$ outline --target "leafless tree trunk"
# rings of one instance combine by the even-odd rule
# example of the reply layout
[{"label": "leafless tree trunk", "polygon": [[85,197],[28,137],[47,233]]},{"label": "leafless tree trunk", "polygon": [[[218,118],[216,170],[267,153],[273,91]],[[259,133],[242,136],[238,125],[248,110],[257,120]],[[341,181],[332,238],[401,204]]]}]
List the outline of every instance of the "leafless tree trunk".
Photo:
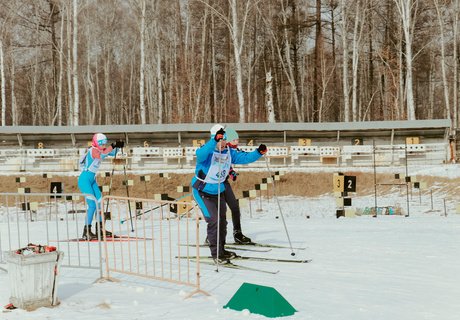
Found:
[{"label": "leafless tree trunk", "polygon": [[[398,59],[399,71],[398,75],[399,77],[398,81],[399,87],[396,100],[396,120],[403,120],[402,117],[403,115],[407,115],[407,108],[405,111],[405,102],[407,98],[407,91],[406,93],[407,82],[405,86],[404,77],[404,71],[403,46],[403,42],[401,38],[399,38],[398,48],[399,46],[400,50],[398,54]],[[402,28],[400,25],[400,30],[402,33]]]},{"label": "leafless tree trunk", "polygon": [[266,72],[266,102],[267,114],[268,122],[271,123],[275,123],[275,116],[273,102],[273,87],[271,71]]},{"label": "leafless tree trunk", "polygon": [[[129,88],[128,107],[127,118],[129,119],[133,119],[134,118],[132,101],[132,97],[134,78],[134,58],[131,58],[130,61],[130,69],[129,84]],[[136,123],[136,121],[133,122]]]},{"label": "leafless tree trunk", "polygon": [[[160,50],[160,45],[159,41],[157,41],[156,48],[156,74],[157,96],[157,123],[161,124],[162,122],[163,124],[163,85],[162,64],[162,58]],[[158,26],[157,29],[158,31]]]},{"label": "leafless tree trunk", "polygon": [[192,120],[194,123],[198,121],[198,116],[202,114],[201,108],[202,103],[203,89],[205,77],[206,60],[207,56],[206,54],[207,42],[207,24],[209,7],[207,5],[204,10],[205,10],[203,18],[202,27],[200,47],[201,55],[199,71],[198,82],[198,86],[195,93],[196,98],[195,101],[195,109]]},{"label": "leafless tree trunk", "polygon": [[[37,89],[38,75],[38,55],[36,55],[35,58],[35,63],[33,67],[33,73],[31,81],[32,81],[31,88],[31,98],[32,120],[32,125],[39,125],[40,123],[40,116],[39,103],[37,97],[37,92],[36,87]],[[35,33],[34,38],[37,37],[39,25],[38,27],[38,23],[35,27]]]},{"label": "leafless tree trunk", "polygon": [[16,127],[19,123],[18,122],[18,114],[16,101],[15,86],[15,61],[13,57],[10,58],[11,64],[11,70],[10,74],[11,80],[10,78],[11,90],[11,105],[12,121],[12,125]]},{"label": "leafless tree trunk", "polygon": [[214,15],[211,15],[211,34],[210,38],[211,44],[211,73],[212,81],[211,79],[212,87],[212,111],[213,117],[211,117],[211,122],[217,122],[218,99],[217,96],[217,80],[216,63],[216,59],[215,28],[215,24]]},{"label": "leafless tree trunk", "polygon": [[1,124],[2,126],[6,126],[6,86],[5,84],[6,82],[4,70],[4,59],[3,46],[3,42],[0,38],[0,71],[1,91]]},{"label": "leafless tree trunk", "polygon": [[[288,37],[287,28],[285,27],[283,32],[284,48],[285,53],[286,57],[286,67],[288,75],[289,82],[291,87],[291,97],[293,100],[296,112],[297,117],[297,121],[302,122],[304,121],[304,115],[301,110],[297,94],[297,86],[295,78],[295,75],[292,63],[290,51],[291,51],[291,44]],[[287,23],[287,19],[286,12],[283,7],[282,14],[283,24],[286,25]]]},{"label": "leafless tree trunk", "polygon": [[248,12],[251,1],[246,1],[246,6],[243,19],[242,25],[240,30],[239,22],[239,18],[237,6],[237,0],[229,0],[231,9],[231,33],[233,44],[236,74],[235,73],[236,81],[237,91],[239,106],[239,122],[242,123],[246,122],[245,103],[244,99],[243,86],[243,80],[242,69],[241,56],[244,43],[244,31]]},{"label": "leafless tree trunk", "polygon": [[341,33],[342,38],[343,60],[342,64],[343,68],[343,89],[344,111],[344,121],[349,123],[350,119],[349,92],[348,75],[348,41],[347,37],[348,31],[348,17],[347,4],[346,0],[341,0],[342,20],[342,35]]},{"label": "leafless tree trunk", "polygon": [[458,107],[458,89],[459,91],[458,83],[459,79],[458,78],[458,70],[459,66],[458,57],[458,46],[459,38],[458,34],[459,28],[460,0],[454,0],[453,24],[453,74],[454,72],[453,79],[453,127],[455,128],[459,126]]},{"label": "leafless tree trunk", "polygon": [[73,14],[72,18],[73,24],[73,36],[72,41],[73,45],[72,54],[73,60],[72,71],[74,95],[74,108],[72,126],[79,126],[79,92],[78,69],[78,4],[77,0],[73,0]]},{"label": "leafless tree trunk", "polygon": [[[91,56],[90,47],[88,44],[87,49],[87,54],[86,52],[87,57],[86,80],[87,94],[86,92],[87,100],[87,117],[86,121],[88,125],[94,125],[95,123],[96,110],[95,93],[94,83],[93,81],[91,69]],[[88,42],[91,43],[92,37],[89,28],[87,26]]]},{"label": "leafless tree trunk", "polygon": [[[428,87],[429,92],[428,96],[431,98],[429,98],[429,102],[428,115],[427,113],[428,118],[432,118],[434,113],[434,98],[435,86],[435,82],[433,78],[434,70],[435,68],[434,63],[430,63],[429,78],[428,76],[429,89]],[[433,56],[431,54],[430,56],[431,60],[433,61],[435,60]]]},{"label": "leafless tree trunk", "polygon": [[95,73],[96,94],[95,100],[97,109],[100,111],[96,114],[98,115],[97,119],[97,123],[103,123],[102,121],[102,117],[103,113],[102,112],[101,95],[100,91],[102,90],[100,88],[99,71],[100,73],[98,59],[96,59],[95,62],[95,70],[94,75]]},{"label": "leafless tree trunk", "polygon": [[368,54],[367,52],[368,70],[367,72],[368,76],[368,90],[365,98],[366,100],[371,99],[366,112],[368,115],[366,120],[365,116],[361,117],[362,121],[369,121],[373,119],[380,120],[378,112],[376,112],[376,105],[374,97],[378,99],[380,93],[375,84],[376,82],[375,70],[374,51],[374,44],[375,30],[374,26],[375,20],[375,12],[374,8],[381,3],[380,1],[370,0],[367,3],[367,11],[366,15],[367,19],[367,32]]},{"label": "leafless tree trunk", "polygon": [[68,111],[69,113],[67,125],[73,125],[74,113],[74,94],[72,82],[72,63],[73,59],[71,46],[72,44],[71,38],[72,32],[72,21],[71,0],[68,0],[67,7],[67,65],[67,78],[68,100]]},{"label": "leafless tree trunk", "polygon": [[108,47],[106,50],[106,54],[104,66],[104,111],[105,119],[104,124],[108,125],[112,124],[112,117],[110,107],[111,109],[111,95],[112,97],[111,88],[110,67],[112,62],[110,57],[111,55],[109,51]]},{"label": "leafless tree trunk", "polygon": [[361,42],[364,20],[365,22],[365,8],[363,8],[361,0],[357,0],[355,3],[355,17],[353,34],[352,49],[352,121],[355,122],[359,119],[358,112],[358,73]]},{"label": "leafless tree trunk", "polygon": [[57,54],[59,49],[57,40],[56,31],[56,25],[58,17],[60,13],[59,7],[54,1],[48,0],[49,9],[50,11],[47,23],[51,34],[51,45],[52,67],[52,92],[50,93],[47,86],[47,92],[48,96],[52,96],[52,104],[48,110],[48,114],[49,120],[48,125],[53,125],[55,121],[55,115],[57,112],[57,108],[58,98],[57,94],[58,78],[58,61]]},{"label": "leafless tree trunk", "polygon": [[318,87],[322,84],[322,76],[321,72],[322,70],[323,46],[323,34],[322,27],[321,10],[322,12],[321,0],[316,0],[315,19],[315,60],[314,67],[313,100],[313,121],[320,121],[321,116],[320,113],[322,108],[320,100],[323,97],[320,97],[320,90],[323,91],[325,90]]},{"label": "leafless tree trunk", "polygon": [[445,111],[445,115],[448,119],[452,119],[450,107],[449,89],[446,71],[446,66],[445,43],[444,22],[444,18],[440,9],[438,0],[434,0],[434,4],[436,9],[439,26],[440,37],[441,51],[441,61],[440,61],[442,73],[442,78],[444,95]]},{"label": "leafless tree trunk", "polygon": [[139,106],[140,114],[141,124],[146,124],[145,100],[144,94],[145,76],[145,25],[146,5],[145,0],[141,0],[141,15],[140,38],[140,65],[139,94],[139,98],[140,108]]},{"label": "leafless tree trunk", "polygon": [[61,18],[60,35],[59,58],[59,71],[57,87],[56,113],[55,118],[57,117],[57,122],[58,126],[62,126],[63,122],[62,121],[62,94],[63,78],[64,46],[64,15],[61,9]]},{"label": "leafless tree trunk", "polygon": [[[335,65],[330,66],[324,57],[321,60],[321,75],[322,73],[321,81],[322,79],[321,88],[321,93],[319,101],[318,120],[318,122],[323,122],[323,114],[325,106],[327,102],[326,95],[327,97],[327,90],[329,82],[334,79],[333,78],[335,73]],[[328,107],[327,105],[326,108]]]},{"label": "leafless tree trunk", "polygon": [[399,12],[402,23],[402,27],[404,38],[404,58],[406,69],[406,75],[405,89],[406,97],[407,119],[410,120],[414,120],[416,119],[414,98],[413,93],[413,66],[412,62],[413,56],[412,52],[413,32],[414,25],[413,24],[413,16],[416,15],[418,0],[394,0],[396,5]]}]

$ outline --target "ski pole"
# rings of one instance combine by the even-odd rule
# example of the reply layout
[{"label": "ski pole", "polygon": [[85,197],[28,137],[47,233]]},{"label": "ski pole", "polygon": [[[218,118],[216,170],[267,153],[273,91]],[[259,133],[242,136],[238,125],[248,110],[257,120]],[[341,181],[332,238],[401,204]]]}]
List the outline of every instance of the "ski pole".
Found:
[{"label": "ski pole", "polygon": [[[218,148],[219,152],[218,175],[218,194],[217,201],[218,199],[217,216],[218,214],[217,220],[218,224],[217,225],[217,253],[216,266],[217,264],[216,272],[220,271],[219,270],[219,258],[220,238],[220,197],[221,199],[220,191],[222,170],[221,165],[222,146],[220,144]],[[218,145],[219,144],[223,139],[218,141]],[[226,127],[226,124],[223,128],[224,131]]]},{"label": "ski pole", "polygon": [[220,194],[221,174],[221,146],[219,146],[219,157],[218,162],[219,160],[218,169],[218,186],[217,207],[217,251],[216,268],[215,272],[219,272],[219,258],[220,238]]},{"label": "ski pole", "polygon": [[284,227],[287,237],[291,251],[291,256],[295,256],[295,252],[294,252],[289,234],[287,228],[282,210],[278,197],[276,193],[276,188],[273,176],[269,167],[268,161],[267,157],[264,156],[267,169],[267,170],[269,174],[272,178],[273,190],[273,195],[277,203]]},{"label": "ski pole", "polygon": [[[126,163],[123,164],[124,174],[126,190],[128,201],[128,205],[129,213],[131,224],[131,232],[134,232],[133,223],[131,208],[131,204],[129,200],[129,194],[128,181],[126,171]],[[123,152],[123,147],[122,149],[122,154]]]},{"label": "ski pole", "polygon": [[[114,163],[113,165],[111,174],[110,178],[109,189],[108,196],[112,195],[111,194],[112,186],[112,180],[115,168],[116,156],[117,156],[118,148],[115,151],[114,159]],[[105,212],[103,213],[108,212],[108,210],[109,206],[110,198],[108,198]]]},{"label": "ski pole", "polygon": [[[147,210],[143,212],[138,213],[134,216],[135,218],[143,215],[160,208],[164,206],[169,205],[169,203],[165,203],[165,204],[160,205],[153,208]],[[192,193],[188,193],[174,200],[176,200],[177,201],[189,196],[193,194]],[[130,219],[123,219],[119,221],[122,224]]]},{"label": "ski pole", "polygon": [[[150,212],[160,208],[164,206],[169,205],[168,203],[164,204],[163,204],[155,207],[143,212],[138,213],[133,217],[136,218]],[[128,219],[124,219],[120,220],[121,225],[122,224],[127,221],[132,219],[128,218]]]}]

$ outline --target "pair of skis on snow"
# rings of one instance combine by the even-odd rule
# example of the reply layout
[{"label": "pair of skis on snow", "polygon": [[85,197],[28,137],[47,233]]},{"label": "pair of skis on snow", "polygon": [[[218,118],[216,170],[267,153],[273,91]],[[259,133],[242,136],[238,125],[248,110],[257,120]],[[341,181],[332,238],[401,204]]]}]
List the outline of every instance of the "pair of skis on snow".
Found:
[{"label": "pair of skis on snow", "polygon": [[[140,237],[131,236],[127,235],[114,235],[112,236],[103,238],[101,241],[116,242],[134,241],[147,240],[152,240],[152,238]],[[71,238],[73,239],[69,239],[55,240],[58,242],[97,242],[100,240],[96,238],[90,240],[82,238]]]},{"label": "pair of skis on snow", "polygon": [[[290,248],[291,247],[286,246],[270,244],[250,242],[251,243],[244,243],[246,244],[238,243],[229,243],[225,245],[225,249],[230,249],[246,251],[263,252],[268,252],[272,250],[273,248],[278,249],[292,249]],[[297,250],[304,250],[307,248],[305,247],[295,247],[291,248]],[[181,246],[188,246],[195,247],[195,245],[193,244],[181,244]],[[201,244],[203,245],[198,245],[201,247],[210,247],[206,244]]]},{"label": "pair of skis on snow", "polygon": [[[229,260],[224,263],[218,265],[220,266],[228,268],[246,270],[259,272],[271,274],[275,274],[279,273],[279,270],[273,271],[256,268],[236,264],[232,261],[237,260],[262,261],[269,262],[296,263],[308,263],[312,261],[311,259],[305,259],[301,260],[293,259],[284,259],[272,258],[249,256],[237,256]],[[272,250],[272,248],[285,249],[292,249],[289,247],[269,244],[257,243],[240,244],[236,243],[232,243],[225,245],[226,249],[230,249],[246,251],[261,252],[267,252]],[[211,256],[200,256],[199,258],[201,263],[212,265],[216,265],[214,261]],[[188,258],[193,260],[197,259],[197,256],[190,256],[188,257],[180,257],[183,258]],[[293,249],[302,250],[307,249],[304,247],[291,248]],[[208,245],[200,245],[200,247],[208,247]],[[195,246],[193,245],[183,245],[186,246]]]}]

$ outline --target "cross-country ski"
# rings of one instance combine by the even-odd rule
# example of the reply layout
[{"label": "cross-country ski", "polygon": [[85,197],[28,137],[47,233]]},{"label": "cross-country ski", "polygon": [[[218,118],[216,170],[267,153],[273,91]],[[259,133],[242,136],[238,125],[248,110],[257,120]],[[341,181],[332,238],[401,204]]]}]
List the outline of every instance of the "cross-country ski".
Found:
[{"label": "cross-country ski", "polygon": [[[258,261],[273,262],[294,263],[307,263],[312,262],[312,259],[298,259],[300,260],[290,259],[274,258],[266,257],[246,256],[241,256],[237,255],[237,256],[230,258],[230,260],[247,260]],[[190,258],[195,259],[198,257],[194,256],[190,256],[188,257],[184,256],[179,257],[185,259]],[[200,259],[212,259],[212,257],[210,256],[200,256]]]},{"label": "cross-country ski", "polygon": [[[272,250],[271,248],[265,248],[267,249],[259,248],[251,248],[247,246],[228,245],[224,245],[226,249],[243,251],[260,252],[268,252]],[[196,245],[190,244],[180,244],[180,246],[183,246],[196,247]],[[210,246],[206,244],[202,244],[198,246],[201,248],[207,248]]]},{"label": "cross-country ski", "polygon": [[[244,243],[245,244],[239,243],[234,242],[227,245],[240,248],[247,246],[261,247],[270,248],[286,249],[290,249],[292,248],[288,246],[265,243],[258,243],[254,242]],[[295,246],[291,249],[298,250],[305,250],[308,248],[306,247],[297,247]]]},{"label": "cross-country ski", "polygon": [[[278,274],[280,270],[272,271],[268,270],[259,268],[246,266],[238,264],[236,264],[232,261],[227,261],[219,265],[219,267],[221,267],[233,269],[237,269],[251,271],[270,274]],[[201,259],[200,257],[200,263],[211,265],[215,267],[216,267],[216,263],[211,259],[209,258],[205,258]]]},{"label": "cross-country ski", "polygon": [[[152,240],[152,238],[129,236],[113,236],[111,237],[107,237],[103,238],[102,237],[100,241],[115,242],[129,241],[133,241]],[[96,238],[92,239],[78,238],[73,238],[71,239],[51,240],[49,241],[54,242],[98,242],[99,240]]]}]

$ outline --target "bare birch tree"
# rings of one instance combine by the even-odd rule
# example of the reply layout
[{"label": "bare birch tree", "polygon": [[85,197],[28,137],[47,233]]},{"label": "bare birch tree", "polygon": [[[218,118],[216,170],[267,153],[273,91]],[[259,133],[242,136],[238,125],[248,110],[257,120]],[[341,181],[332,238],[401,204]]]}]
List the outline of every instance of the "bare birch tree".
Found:
[{"label": "bare birch tree", "polygon": [[404,85],[406,112],[408,120],[416,120],[414,97],[413,92],[413,65],[412,61],[413,57],[412,51],[413,33],[414,24],[413,17],[416,15],[418,0],[394,0],[400,16],[402,25],[402,29],[404,37],[404,49],[405,75],[405,87]]},{"label": "bare birch tree", "polygon": [[145,76],[145,27],[146,5],[145,0],[141,0],[141,14],[140,37],[140,68],[139,73],[140,71],[139,78],[139,109],[141,124],[146,124],[145,98],[144,94]]},{"label": "bare birch tree", "polygon": [[156,76],[157,98],[157,123],[163,123],[163,75],[162,70],[163,58],[161,54],[160,30],[159,14],[156,15],[155,28],[156,39],[155,47],[156,69]]},{"label": "bare birch tree", "polygon": [[230,32],[232,40],[234,52],[235,68],[235,74],[239,107],[239,122],[242,123],[246,122],[245,103],[244,99],[243,86],[243,80],[241,58],[242,51],[244,43],[244,32],[246,24],[249,11],[249,7],[252,1],[246,1],[246,5],[244,10],[242,23],[239,20],[238,6],[237,0],[229,0],[231,11],[231,25]]},{"label": "bare birch tree", "polygon": [[10,80],[11,86],[10,90],[11,94],[11,108],[12,122],[12,126],[17,126],[18,124],[18,115],[16,99],[15,88],[15,62],[14,57],[10,57],[11,65]]},{"label": "bare birch tree", "polygon": [[365,20],[365,9],[361,0],[357,0],[355,3],[354,25],[352,43],[352,89],[352,121],[355,122],[359,119],[358,112],[358,75],[359,61],[361,49],[361,42],[363,27]]},{"label": "bare birch tree", "polygon": [[445,115],[447,119],[451,119],[450,101],[449,92],[449,87],[447,78],[446,63],[445,44],[446,38],[445,40],[444,23],[444,17],[440,7],[439,0],[434,0],[434,3],[437,15],[437,20],[438,20],[440,36],[441,54],[441,62],[440,60],[442,75],[442,79],[444,95]]},{"label": "bare birch tree", "polygon": [[273,102],[273,85],[271,71],[266,72],[266,105],[268,122],[271,123],[275,123],[275,116]]},{"label": "bare birch tree", "polygon": [[1,124],[2,126],[6,126],[6,88],[5,84],[6,82],[4,70],[4,61],[3,46],[3,42],[0,38],[0,71],[1,91]]},{"label": "bare birch tree", "polygon": [[192,120],[194,123],[198,121],[198,116],[202,116],[203,111],[201,106],[202,104],[202,100],[204,99],[203,94],[205,82],[205,75],[207,64],[206,65],[207,57],[206,53],[207,51],[207,39],[208,27],[207,29],[208,22],[209,8],[207,5],[204,10],[204,15],[202,19],[202,28],[200,46],[201,50],[201,57],[199,65],[198,86],[195,92],[196,99],[195,100],[195,106],[194,111],[192,116]]},{"label": "bare birch tree", "polygon": [[453,126],[454,128],[458,127],[459,123],[458,110],[458,97],[459,83],[458,70],[459,66],[458,55],[459,31],[460,0],[454,0],[453,19],[453,73],[454,71],[453,80]]},{"label": "bare birch tree", "polygon": [[72,126],[79,126],[79,91],[78,68],[78,0],[73,0],[73,11],[72,20],[73,24],[72,53],[72,76],[73,80],[74,102],[73,113]]},{"label": "bare birch tree", "polygon": [[343,87],[344,119],[345,123],[350,121],[349,91],[348,76],[349,71],[348,70],[348,41],[347,37],[348,33],[348,12],[347,8],[348,4],[346,0],[341,0],[342,21],[341,26],[342,48],[343,55],[342,64],[343,73],[342,77]]},{"label": "bare birch tree", "polygon": [[75,112],[74,107],[74,92],[72,82],[72,63],[73,59],[72,52],[72,11],[71,0],[68,0],[66,5],[67,21],[66,29],[67,39],[66,43],[67,59],[67,100],[68,118],[67,125],[73,125],[74,113]]},{"label": "bare birch tree", "polygon": [[60,34],[59,57],[59,72],[57,86],[56,112],[55,119],[57,118],[57,122],[58,126],[63,126],[62,111],[62,97],[63,93],[62,86],[63,88],[64,65],[64,25],[65,27],[63,10],[61,10],[61,19]]}]

